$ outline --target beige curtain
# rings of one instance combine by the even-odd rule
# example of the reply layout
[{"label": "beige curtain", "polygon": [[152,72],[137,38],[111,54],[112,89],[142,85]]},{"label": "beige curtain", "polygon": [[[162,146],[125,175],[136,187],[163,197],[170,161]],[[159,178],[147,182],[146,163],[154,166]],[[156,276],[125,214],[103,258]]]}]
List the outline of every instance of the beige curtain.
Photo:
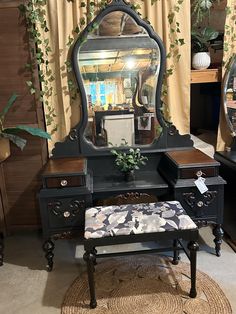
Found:
[{"label": "beige curtain", "polygon": [[[168,78],[167,85],[168,89],[165,101],[169,109],[171,119],[181,134],[189,133],[190,117],[190,1],[186,0],[179,6],[181,10],[175,9],[178,4],[179,0],[159,0],[151,7],[151,0],[139,1],[133,1],[135,4],[139,3],[141,7],[140,11],[143,17],[147,17],[156,31],[163,40],[168,53],[173,41],[181,38],[185,41],[184,45],[178,47],[174,52],[175,56],[182,55],[178,63],[174,58],[167,59],[167,69],[174,68],[174,73]],[[81,8],[81,0],[75,0],[71,1],[65,0],[48,0],[46,7],[47,23],[50,31],[44,34],[45,38],[48,38],[52,51],[49,67],[54,74],[55,80],[51,81],[52,93],[49,97],[44,97],[44,104],[46,100],[49,104],[45,106],[45,112],[47,116],[50,110],[55,110],[54,119],[47,124],[48,131],[57,130],[53,133],[52,140],[49,144],[49,152],[53,147],[55,142],[63,140],[73,126],[79,121],[80,113],[80,99],[71,100],[68,92],[67,85],[68,75],[66,69],[65,62],[68,58],[68,48],[67,43],[70,37],[76,34],[72,32],[78,24],[81,17],[86,17],[85,8]],[[179,23],[180,33],[171,32],[171,28],[177,28],[176,23]],[[168,20],[173,12],[174,14],[174,24],[171,26]],[[45,64],[43,67],[45,72]]]},{"label": "beige curtain", "polygon": [[[236,53],[236,35],[235,37],[236,31],[236,0],[227,0],[226,13],[225,29],[224,42],[224,53],[223,60],[222,77],[224,77],[225,72],[227,64],[228,64],[233,53]],[[218,130],[217,147],[217,151],[223,151],[227,147],[231,146],[232,137],[230,131],[226,121],[224,111],[222,107],[221,107],[219,127]]]}]

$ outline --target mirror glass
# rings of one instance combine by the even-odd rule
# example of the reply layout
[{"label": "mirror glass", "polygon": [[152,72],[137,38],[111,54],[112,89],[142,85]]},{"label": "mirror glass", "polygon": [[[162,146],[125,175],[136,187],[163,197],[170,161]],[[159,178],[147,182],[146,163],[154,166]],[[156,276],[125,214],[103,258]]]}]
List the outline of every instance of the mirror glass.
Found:
[{"label": "mirror glass", "polygon": [[156,117],[155,101],[156,91],[160,68],[160,50],[156,41],[150,37],[145,29],[136,23],[134,19],[126,13],[122,11],[116,11],[108,14],[102,19],[96,27],[92,27],[90,32],[81,45],[78,54],[77,59],[84,86],[87,99],[88,121],[85,131],[85,135],[88,141],[92,142],[96,147],[119,146],[124,142],[130,146],[151,144],[155,138],[159,136],[160,127]]},{"label": "mirror glass", "polygon": [[224,100],[226,115],[229,125],[232,131],[232,132],[236,132],[236,56],[234,56],[227,71],[226,76],[224,96]]}]

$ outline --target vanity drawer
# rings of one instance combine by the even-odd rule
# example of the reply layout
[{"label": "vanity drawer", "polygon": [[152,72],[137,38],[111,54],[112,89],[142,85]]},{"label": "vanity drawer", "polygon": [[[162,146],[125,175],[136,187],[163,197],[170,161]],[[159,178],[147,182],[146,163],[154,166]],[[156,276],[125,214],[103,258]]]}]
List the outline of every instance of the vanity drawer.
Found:
[{"label": "vanity drawer", "polygon": [[213,177],[218,175],[218,169],[215,167],[201,167],[197,168],[185,168],[179,169],[179,174],[178,178],[181,179],[187,179],[196,178],[200,176],[207,177]]},{"label": "vanity drawer", "polygon": [[85,177],[83,176],[61,176],[59,177],[50,177],[45,179],[46,187],[49,188],[54,188],[77,187],[84,186],[85,184]]},{"label": "vanity drawer", "polygon": [[91,194],[85,195],[80,195],[76,197],[54,198],[46,199],[44,205],[42,209],[44,213],[42,213],[44,218],[47,222],[48,227],[51,229],[64,229],[68,231],[75,229],[79,229],[84,228],[84,217],[85,209],[91,206],[92,201],[91,200]]},{"label": "vanity drawer", "polygon": [[174,192],[174,199],[179,201],[185,210],[188,214],[195,222],[200,221],[222,223],[223,217],[223,207],[224,187],[222,183],[218,185],[208,185],[208,189],[205,193],[201,194],[197,188],[193,186],[189,187],[176,188]]}]

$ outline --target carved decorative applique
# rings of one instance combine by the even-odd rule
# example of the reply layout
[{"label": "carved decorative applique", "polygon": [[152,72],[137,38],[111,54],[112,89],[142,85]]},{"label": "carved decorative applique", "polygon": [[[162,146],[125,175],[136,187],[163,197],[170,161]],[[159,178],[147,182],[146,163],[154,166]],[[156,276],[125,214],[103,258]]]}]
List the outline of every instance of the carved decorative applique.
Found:
[{"label": "carved decorative applique", "polygon": [[74,217],[78,214],[80,210],[85,208],[85,201],[83,200],[73,200],[66,205],[68,206],[66,206],[59,201],[52,202],[48,203],[48,208],[55,216],[60,217],[67,218]]}]

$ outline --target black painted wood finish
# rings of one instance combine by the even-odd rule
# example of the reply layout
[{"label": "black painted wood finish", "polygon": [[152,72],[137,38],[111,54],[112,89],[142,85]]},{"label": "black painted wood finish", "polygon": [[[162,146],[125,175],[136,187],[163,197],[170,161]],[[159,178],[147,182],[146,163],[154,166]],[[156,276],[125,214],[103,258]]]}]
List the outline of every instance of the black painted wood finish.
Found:
[{"label": "black painted wood finish", "polygon": [[[225,114],[225,120],[231,133],[232,137],[232,141],[229,148],[228,146],[226,151],[217,151],[213,157],[221,164],[220,173],[227,182],[225,190],[224,209],[224,217],[223,228],[230,237],[232,241],[236,244],[236,215],[235,206],[236,198],[235,194],[236,174],[236,126],[235,122],[236,112],[236,97],[235,99],[236,92],[234,87],[235,79],[236,56],[234,53],[229,61],[228,65],[225,72],[222,84],[222,93],[221,91],[222,102],[221,103],[223,111]],[[215,230],[215,234],[221,234],[221,230]]]},{"label": "black painted wood finish", "polygon": [[[78,66],[75,61],[75,57],[81,43],[81,39],[75,44],[73,55],[73,63],[76,76],[81,93],[82,101],[82,120],[70,133],[63,143],[57,143],[53,152],[53,156],[42,173],[43,187],[40,191],[39,198],[43,232],[45,241],[44,249],[48,264],[48,271],[52,270],[53,264],[53,239],[63,237],[74,232],[79,232],[78,241],[83,241],[84,219],[84,210],[92,205],[122,202],[123,204],[129,202],[135,203],[148,202],[153,199],[158,200],[169,200],[174,199],[180,201],[188,214],[200,225],[215,224],[216,228],[214,232],[217,255],[219,255],[222,235],[221,228],[223,214],[223,187],[225,182],[218,175],[219,163],[192,148],[193,143],[188,135],[180,136],[174,125],[165,121],[162,115],[160,96],[165,59],[165,51],[162,43],[149,24],[145,22],[122,0],[112,1],[84,31],[81,38],[87,34],[92,24],[99,22],[107,13],[119,10],[128,13],[137,23],[145,28],[150,36],[158,43],[161,53],[161,63],[160,78],[156,94],[156,115],[163,129],[160,137],[151,144],[140,147],[142,154],[148,158],[146,165],[136,172],[133,181],[127,182],[115,166],[115,157],[110,153],[109,148],[98,148],[87,141],[84,135],[84,130],[88,118],[86,98]],[[198,192],[194,184],[196,172],[201,170],[207,177],[206,183],[209,187],[209,192],[203,195]],[[180,151],[182,160],[175,157],[176,151]]]},{"label": "black painted wood finish", "polygon": [[[184,250],[190,261],[190,272],[191,284],[189,296],[194,299],[197,295],[196,282],[196,263],[197,253],[199,246],[197,242],[198,238],[198,230],[197,229],[179,230],[161,232],[137,234],[114,236],[99,238],[86,239],[84,242],[84,246],[85,252],[83,257],[87,265],[87,270],[90,295],[90,308],[96,308],[97,304],[94,277],[96,258],[102,258],[106,257],[131,255],[140,254],[148,254],[152,253],[173,251],[173,264],[178,264],[178,254],[179,250]],[[165,241],[167,240],[172,240],[173,246],[159,249],[148,249],[136,251],[97,254],[96,248],[99,246],[106,246],[119,244],[136,243],[142,243],[154,241],[159,242]],[[177,239],[182,239],[188,241],[187,247],[189,251],[189,254],[183,247],[179,240],[177,244]]]},{"label": "black painted wood finish", "polygon": [[102,10],[92,22],[88,24],[76,42],[72,52],[72,63],[75,75],[81,95],[82,105],[82,111],[81,120],[77,126],[71,130],[71,131],[64,143],[56,143],[53,153],[53,158],[64,157],[73,157],[81,154],[86,157],[93,156],[103,156],[110,155],[110,149],[107,147],[102,148],[94,146],[92,143],[87,140],[84,134],[88,119],[87,99],[83,82],[78,63],[78,52],[80,48],[84,43],[92,29],[108,14],[112,12],[119,11],[127,13],[138,25],[143,27],[147,32],[151,39],[155,41],[160,50],[160,70],[159,72],[155,98],[155,115],[162,129],[161,136],[155,139],[153,143],[149,145],[144,145],[140,147],[142,152],[157,151],[161,152],[171,148],[182,147],[192,147],[193,143],[189,135],[179,135],[179,133],[175,126],[170,122],[166,121],[163,115],[161,96],[161,92],[166,60],[166,53],[163,43],[158,35],[154,31],[150,24],[145,21],[133,10],[131,5],[126,4],[124,0],[114,0]]},{"label": "black painted wood finish", "polygon": [[[223,223],[224,199],[224,186],[226,183],[224,179],[219,175],[219,163],[196,149],[189,150],[168,152],[164,154],[160,166],[160,172],[167,181],[171,189],[171,197],[179,201],[188,214],[195,222],[200,227],[206,226],[212,224],[214,227],[213,231],[216,255],[220,257],[220,247],[223,235],[223,231],[221,227]],[[209,190],[202,194],[201,194],[194,182],[200,175],[205,179],[205,183]],[[188,174],[192,174],[191,178]]]},{"label": "black painted wood finish", "polygon": [[235,209],[236,199],[235,189],[236,181],[236,151],[225,152],[216,152],[214,157],[221,163],[220,174],[227,182],[225,189],[224,208],[224,216],[222,228],[227,234],[231,239],[234,244],[236,244],[236,213]]}]

